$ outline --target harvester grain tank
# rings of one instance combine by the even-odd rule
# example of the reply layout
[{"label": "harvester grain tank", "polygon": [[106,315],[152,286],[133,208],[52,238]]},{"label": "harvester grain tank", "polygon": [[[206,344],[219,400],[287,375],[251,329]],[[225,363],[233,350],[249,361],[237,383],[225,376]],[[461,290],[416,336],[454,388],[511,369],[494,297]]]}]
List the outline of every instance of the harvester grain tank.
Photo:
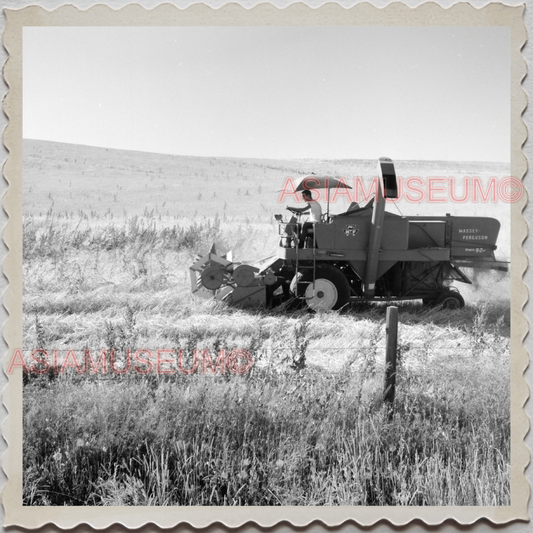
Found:
[{"label": "harvester grain tank", "polygon": [[[327,213],[322,223],[314,223],[306,242],[302,242],[299,214],[285,221],[281,215],[276,215],[281,239],[277,254],[252,264],[245,264],[233,261],[231,254],[218,250],[216,245],[190,267],[192,291],[196,295],[225,301],[229,304],[245,307],[275,306],[289,300],[300,300],[312,309],[337,310],[351,302],[412,300],[421,299],[424,303],[441,305],[445,308],[459,308],[464,306],[464,300],[458,290],[449,286],[453,282],[472,283],[460,268],[507,270],[507,263],[497,261],[494,254],[500,226],[499,220],[487,217],[439,216],[399,216],[385,210],[385,198],[397,198],[397,181],[393,162],[387,157],[378,160],[379,179],[375,197],[364,207],[354,204],[344,213],[333,215]],[[318,189],[317,182],[326,183],[325,187],[332,188],[333,178],[320,181],[314,174],[307,179]],[[305,188],[305,178],[299,183]]]}]

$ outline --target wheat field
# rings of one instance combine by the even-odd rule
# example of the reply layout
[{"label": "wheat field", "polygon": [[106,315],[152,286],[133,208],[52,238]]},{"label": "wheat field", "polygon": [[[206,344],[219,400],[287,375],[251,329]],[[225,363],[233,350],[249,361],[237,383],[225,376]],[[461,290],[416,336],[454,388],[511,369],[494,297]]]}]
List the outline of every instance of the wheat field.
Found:
[{"label": "wheat field", "polygon": [[[283,310],[244,311],[192,297],[187,267],[214,242],[234,251],[239,260],[255,260],[274,254],[278,240],[272,214],[285,212],[278,200],[285,179],[311,172],[371,177],[375,161],[287,161],[171,156],[25,140],[24,145],[23,204],[23,348],[29,364],[33,350],[57,351],[60,367],[70,349],[77,354],[115,350],[119,365],[127,365],[127,352],[167,350],[191,358],[196,349],[215,354],[220,350],[246,349],[253,357],[253,369],[245,375],[164,374],[80,374],[72,364],[60,376],[40,363],[41,372],[24,376],[24,504],[34,505],[508,505],[510,496],[510,323],[509,280],[505,273],[477,275],[473,286],[463,291],[468,305],[460,311],[428,310],[415,302],[400,304],[398,387],[393,419],[389,419],[383,401],[385,305],[357,305],[342,314]],[[509,170],[502,164],[396,162],[398,174],[406,176],[506,176]],[[509,205],[471,206],[467,214],[495,216],[502,222],[498,256],[509,259]],[[398,203],[404,214],[435,214],[435,206]],[[465,206],[451,206],[445,211],[460,215]]]}]

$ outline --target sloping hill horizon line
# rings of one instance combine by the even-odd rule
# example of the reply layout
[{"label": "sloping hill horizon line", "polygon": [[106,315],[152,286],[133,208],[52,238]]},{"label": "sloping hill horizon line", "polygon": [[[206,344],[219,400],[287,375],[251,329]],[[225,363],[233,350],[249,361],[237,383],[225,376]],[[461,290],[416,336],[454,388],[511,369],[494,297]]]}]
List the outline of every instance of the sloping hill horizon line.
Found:
[{"label": "sloping hill horizon line", "polygon": [[[191,159],[210,159],[251,161],[274,162],[286,161],[287,162],[310,162],[314,161],[331,162],[374,162],[378,158],[277,158],[273,157],[269,158],[233,156],[205,155],[170,154],[170,153],[125,149],[65,142],[37,139],[23,138],[23,145],[29,143],[34,143],[54,145],[61,145],[71,148],[77,147],[99,151],[110,151],[123,153],[140,154]],[[465,161],[449,159],[448,160],[426,159],[394,159],[394,162],[415,163],[448,163],[475,164],[510,165],[510,162],[496,161],[477,161],[475,160]]]}]

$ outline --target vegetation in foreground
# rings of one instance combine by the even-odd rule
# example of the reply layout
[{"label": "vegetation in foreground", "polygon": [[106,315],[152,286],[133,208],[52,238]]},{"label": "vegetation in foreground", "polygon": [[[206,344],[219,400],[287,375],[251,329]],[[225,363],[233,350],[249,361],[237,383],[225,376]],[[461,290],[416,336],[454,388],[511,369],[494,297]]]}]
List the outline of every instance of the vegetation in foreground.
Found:
[{"label": "vegetation in foreground", "polygon": [[[476,327],[469,346],[438,354],[431,348],[438,345],[438,336],[422,343],[400,341],[401,358],[394,418],[389,420],[382,399],[383,381],[382,346],[370,343],[352,346],[351,356],[340,370],[330,371],[307,363],[308,331],[315,321],[333,320],[330,312],[319,317],[295,316],[278,336],[283,359],[274,364],[261,364],[268,354],[259,350],[253,370],[245,376],[226,375],[122,376],[31,376],[24,389],[24,504],[34,505],[508,505],[510,494],[509,360],[506,341],[490,333],[489,313],[478,313]],[[275,332],[260,328],[250,339],[249,349],[266,343]],[[194,339],[182,338],[185,344],[220,345],[221,338],[200,338],[197,331],[190,332]],[[376,339],[382,335],[382,323],[369,333]],[[265,326],[272,316],[255,317]],[[403,320],[408,323],[410,312],[403,312]]]}]

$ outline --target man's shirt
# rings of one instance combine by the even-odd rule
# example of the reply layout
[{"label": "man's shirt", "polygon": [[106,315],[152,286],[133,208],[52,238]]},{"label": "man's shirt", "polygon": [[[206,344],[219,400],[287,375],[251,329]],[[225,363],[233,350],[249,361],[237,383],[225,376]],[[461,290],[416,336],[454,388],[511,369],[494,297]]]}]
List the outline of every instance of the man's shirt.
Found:
[{"label": "man's shirt", "polygon": [[321,222],[322,218],[322,209],[320,204],[316,201],[312,201],[307,205],[310,207],[310,211],[309,222]]}]

